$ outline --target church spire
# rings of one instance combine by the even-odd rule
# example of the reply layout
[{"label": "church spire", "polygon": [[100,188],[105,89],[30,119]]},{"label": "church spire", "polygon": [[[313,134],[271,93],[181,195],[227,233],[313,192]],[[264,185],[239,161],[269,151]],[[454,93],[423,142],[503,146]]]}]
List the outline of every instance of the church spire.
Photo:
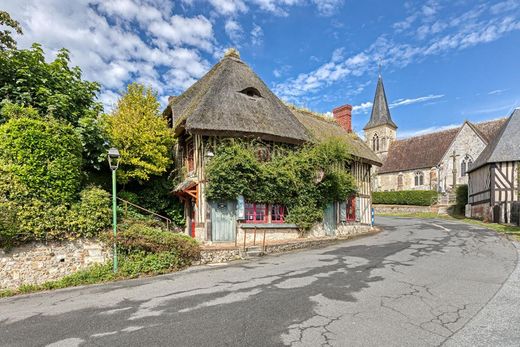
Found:
[{"label": "church spire", "polygon": [[382,79],[380,67],[379,68],[379,74],[377,86],[372,108],[371,116],[369,121],[364,128],[365,130],[371,128],[383,125],[387,125],[397,130],[397,125],[393,121],[391,117],[386,96]]}]

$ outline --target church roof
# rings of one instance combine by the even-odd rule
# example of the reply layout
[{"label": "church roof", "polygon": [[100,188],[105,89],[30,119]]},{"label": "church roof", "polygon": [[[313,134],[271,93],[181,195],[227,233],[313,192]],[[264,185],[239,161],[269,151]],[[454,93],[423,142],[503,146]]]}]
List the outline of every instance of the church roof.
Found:
[{"label": "church roof", "polygon": [[476,160],[469,171],[473,171],[489,163],[499,162],[520,161],[520,143],[519,139],[520,129],[520,109],[516,109],[506,121],[502,125],[497,135],[492,140]]},{"label": "church roof", "polygon": [[333,119],[318,115],[312,112],[294,107],[290,107],[293,113],[308,131],[313,142],[320,142],[332,138],[341,138],[346,142],[353,156],[365,160],[369,163],[374,165],[381,166],[382,164],[378,156],[367,146],[363,140],[358,137],[355,133],[349,133],[346,131]]},{"label": "church roof", "polygon": [[[439,164],[448,149],[462,127],[459,127],[451,129],[394,141],[390,144],[387,157],[378,173],[387,173],[405,171],[417,169],[432,168]],[[469,123],[478,133],[487,142],[495,138],[501,127],[507,119],[503,118],[501,119],[480,123]]]},{"label": "church roof", "polygon": [[397,129],[397,125],[392,120],[384,88],[383,80],[381,75],[379,75],[376,91],[373,102],[371,116],[369,122],[365,125],[364,130],[383,125],[387,125]]},{"label": "church roof", "polygon": [[184,131],[212,135],[250,137],[257,137],[265,140],[298,144],[309,140],[307,132],[305,128],[288,108],[271,91],[249,66],[242,61],[236,51],[230,50],[210,71],[178,97],[171,100],[168,108],[165,112],[165,116],[173,118],[173,127],[177,135]]}]

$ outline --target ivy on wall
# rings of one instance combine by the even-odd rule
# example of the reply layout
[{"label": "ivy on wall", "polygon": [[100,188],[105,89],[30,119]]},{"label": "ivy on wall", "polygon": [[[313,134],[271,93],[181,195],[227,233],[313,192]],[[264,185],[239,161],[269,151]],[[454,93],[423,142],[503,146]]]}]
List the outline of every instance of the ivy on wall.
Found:
[{"label": "ivy on wall", "polygon": [[282,204],[286,206],[288,213],[287,222],[297,224],[300,229],[307,230],[323,219],[323,209],[328,202],[343,201],[356,192],[355,178],[346,170],[351,158],[347,144],[340,139],[332,138],[319,144],[307,145],[292,150],[272,151],[278,153],[269,160],[259,160],[257,144],[249,142],[234,140],[224,141],[217,146],[215,157],[207,164],[206,171],[208,181],[207,198],[211,200],[234,200],[241,194],[248,201],[260,203]]}]

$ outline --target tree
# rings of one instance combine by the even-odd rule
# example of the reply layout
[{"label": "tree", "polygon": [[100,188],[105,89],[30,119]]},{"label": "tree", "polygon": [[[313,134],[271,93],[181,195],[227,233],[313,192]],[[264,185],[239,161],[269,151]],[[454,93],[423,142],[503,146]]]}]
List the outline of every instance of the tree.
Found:
[{"label": "tree", "polygon": [[104,128],[111,145],[119,149],[121,156],[120,168],[118,172],[118,178],[121,183],[125,184],[131,181],[137,181],[141,183],[148,180],[151,176],[156,176],[165,173],[172,161],[171,154],[173,143],[173,135],[168,127],[166,120],[161,117],[160,105],[153,90],[137,83],[129,84],[126,94],[120,98],[114,111],[105,117]]},{"label": "tree", "polygon": [[0,50],[0,100],[6,100],[24,106],[31,106],[38,110],[40,114],[49,114],[58,120],[65,120],[74,126],[78,125],[80,119],[93,111],[97,113],[101,112],[102,107],[100,103],[96,101],[96,95],[100,88],[98,83],[82,80],[80,67],[69,67],[70,58],[69,53],[66,49],[59,50],[55,60],[49,63],[46,62],[43,50],[40,45],[35,43],[30,49],[16,50]]},{"label": "tree", "polygon": [[[0,25],[6,26],[11,28],[15,30],[19,35],[24,34],[18,21],[12,19],[8,12],[0,11]],[[0,31],[0,50],[12,49],[16,49],[16,41],[12,38],[10,30],[6,29],[7,30]]]},{"label": "tree", "polygon": [[19,192],[12,190],[10,200],[35,198],[44,201],[57,204],[67,204],[73,201],[77,195],[81,182],[81,143],[72,126],[58,121],[50,117],[38,119],[23,117],[15,117],[0,126],[0,166],[25,187],[24,196],[13,196]]}]

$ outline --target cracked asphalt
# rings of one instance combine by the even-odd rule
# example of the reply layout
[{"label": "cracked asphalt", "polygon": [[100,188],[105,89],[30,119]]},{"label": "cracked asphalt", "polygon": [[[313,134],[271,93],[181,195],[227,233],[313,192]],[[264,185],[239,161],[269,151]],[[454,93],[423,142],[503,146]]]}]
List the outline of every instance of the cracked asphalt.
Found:
[{"label": "cracked asphalt", "polygon": [[515,329],[520,321],[518,303],[520,278],[515,245],[506,238],[475,226],[446,221],[387,218],[377,218],[384,231],[378,234],[321,248],[233,263],[224,266],[200,267],[169,275],[9,298],[0,300],[0,346],[102,346],[157,345],[180,346],[431,346],[520,345],[520,329]]}]

